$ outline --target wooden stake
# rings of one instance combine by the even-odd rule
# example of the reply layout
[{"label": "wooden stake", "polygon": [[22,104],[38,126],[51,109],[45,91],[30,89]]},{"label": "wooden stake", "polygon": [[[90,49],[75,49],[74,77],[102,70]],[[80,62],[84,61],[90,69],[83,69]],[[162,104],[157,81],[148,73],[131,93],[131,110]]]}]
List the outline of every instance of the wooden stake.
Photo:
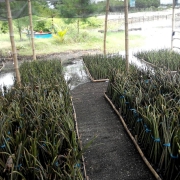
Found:
[{"label": "wooden stake", "polygon": [[10,5],[9,0],[5,0],[6,4],[7,14],[9,29],[10,38],[12,51],[12,55],[14,63],[14,67],[16,74],[17,83],[20,85],[21,85],[21,81],[20,76],[18,64],[17,54],[14,38],[14,34],[12,22],[12,18]]},{"label": "wooden stake", "polygon": [[77,25],[78,35],[79,37],[79,27],[80,29],[79,24],[79,17],[77,20]]},{"label": "wooden stake", "polygon": [[171,0],[173,1],[172,4],[173,2],[172,11],[172,28],[171,41],[171,50],[173,50],[173,38],[175,31],[174,33],[175,19],[175,0]]},{"label": "wooden stake", "polygon": [[29,16],[30,27],[31,37],[31,42],[33,54],[33,60],[36,60],[35,46],[34,41],[34,35],[33,28],[32,17],[32,13],[31,0],[28,0],[28,4]]},{"label": "wooden stake", "polygon": [[109,6],[109,0],[106,0],[106,10],[105,21],[105,25],[104,29],[105,27],[104,34],[104,55],[106,55],[106,43],[107,29],[107,22],[108,18]]},{"label": "wooden stake", "polygon": [[129,71],[129,42],[128,27],[128,0],[124,0],[124,7],[125,21],[125,49],[126,63],[126,70],[128,74]]}]

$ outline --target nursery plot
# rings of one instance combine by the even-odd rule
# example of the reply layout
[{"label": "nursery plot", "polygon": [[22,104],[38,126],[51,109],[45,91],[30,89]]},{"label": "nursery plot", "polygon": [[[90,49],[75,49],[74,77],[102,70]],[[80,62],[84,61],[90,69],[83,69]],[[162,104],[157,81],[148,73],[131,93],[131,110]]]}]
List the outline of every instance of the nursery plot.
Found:
[{"label": "nursery plot", "polygon": [[127,76],[114,72],[110,79],[107,90],[107,94],[121,114],[129,128],[147,157],[152,164],[155,170],[161,175],[163,179],[170,180],[180,179],[180,160],[179,156],[180,148],[180,130],[179,126],[180,108],[180,76],[177,72],[176,76],[167,75],[166,71],[158,71],[151,73],[151,72],[136,70],[131,73]]},{"label": "nursery plot", "polygon": [[179,71],[180,67],[180,54],[178,52],[172,51],[168,49],[159,49],[161,50],[156,50],[140,51],[134,54],[134,55],[140,59],[141,59],[147,62],[152,64],[152,66],[156,66],[157,67],[162,68],[169,71]]},{"label": "nursery plot", "polygon": [[82,151],[80,149],[75,128],[74,119],[74,113],[71,101],[69,88],[67,86],[62,73],[61,61],[40,61],[36,62],[27,62],[22,64],[20,68],[22,85],[21,89],[15,85],[13,88],[9,89],[4,88],[4,94],[0,94],[0,157],[0,178],[13,179],[76,179],[83,179],[81,155]]},{"label": "nursery plot", "polygon": [[[95,80],[99,80],[103,79],[105,80],[109,79],[110,74],[111,76],[112,69],[115,69],[120,72],[124,72],[126,68],[126,63],[124,58],[122,57],[124,56],[110,54],[106,56],[102,55],[96,55],[92,56],[92,55],[87,56],[83,56],[83,60],[89,72],[91,77]],[[133,66],[130,66],[131,69],[133,69]]]}]

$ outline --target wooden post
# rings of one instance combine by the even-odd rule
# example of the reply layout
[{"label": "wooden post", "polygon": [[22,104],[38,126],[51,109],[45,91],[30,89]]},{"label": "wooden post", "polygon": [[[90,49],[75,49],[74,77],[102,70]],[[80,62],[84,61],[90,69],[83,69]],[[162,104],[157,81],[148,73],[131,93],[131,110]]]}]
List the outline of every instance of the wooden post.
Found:
[{"label": "wooden post", "polygon": [[105,21],[104,34],[104,55],[106,55],[106,43],[107,29],[107,22],[108,18],[109,6],[109,0],[106,0],[106,10]]},{"label": "wooden post", "polygon": [[21,84],[21,80],[19,70],[18,63],[17,54],[14,38],[14,34],[12,22],[12,18],[10,5],[9,0],[5,0],[6,4],[7,14],[9,29],[10,38],[12,51],[12,55],[14,64],[14,67],[16,75],[17,82],[20,86]]},{"label": "wooden post", "polygon": [[124,7],[125,21],[125,49],[126,63],[126,70],[128,74],[129,71],[129,42],[128,27],[128,0],[124,0]]},{"label": "wooden post", "polygon": [[78,33],[77,31],[78,35],[79,37],[79,27],[80,29],[79,24],[79,17],[77,20],[77,27]]},{"label": "wooden post", "polygon": [[173,37],[175,33],[174,31],[175,21],[175,0],[171,0],[173,1],[172,12],[172,28],[171,41],[171,50],[173,50]]},{"label": "wooden post", "polygon": [[28,0],[28,4],[29,16],[30,27],[31,37],[31,43],[33,54],[33,60],[36,60],[35,46],[34,41],[34,35],[33,28],[32,17],[32,13],[31,0]]}]

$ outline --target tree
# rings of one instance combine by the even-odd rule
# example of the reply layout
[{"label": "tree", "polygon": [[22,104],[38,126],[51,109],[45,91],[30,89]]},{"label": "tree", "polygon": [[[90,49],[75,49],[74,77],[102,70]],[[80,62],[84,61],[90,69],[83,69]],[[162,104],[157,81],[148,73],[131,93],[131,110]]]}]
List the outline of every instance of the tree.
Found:
[{"label": "tree", "polygon": [[60,17],[67,18],[71,21],[77,21],[77,25],[78,35],[79,33],[79,20],[82,19],[87,18],[88,16],[92,11],[91,5],[90,4],[90,0],[63,0],[54,8],[57,8],[59,11]]},{"label": "tree", "polygon": [[29,21],[28,17],[21,17],[23,18],[19,18],[15,20],[14,21],[15,26],[17,27],[20,39],[21,41],[22,39],[22,29],[28,26],[29,25]]},{"label": "tree", "polygon": [[160,0],[136,0],[136,7],[139,8],[148,8],[153,6],[157,8],[160,4]]},{"label": "tree", "polygon": [[56,16],[57,14],[56,10],[57,11],[54,7],[54,4],[58,3],[58,0],[53,1],[39,0],[33,0],[32,3],[33,1],[32,6],[33,10],[32,10],[34,15],[36,15],[42,17],[53,17],[51,16],[55,14]]}]

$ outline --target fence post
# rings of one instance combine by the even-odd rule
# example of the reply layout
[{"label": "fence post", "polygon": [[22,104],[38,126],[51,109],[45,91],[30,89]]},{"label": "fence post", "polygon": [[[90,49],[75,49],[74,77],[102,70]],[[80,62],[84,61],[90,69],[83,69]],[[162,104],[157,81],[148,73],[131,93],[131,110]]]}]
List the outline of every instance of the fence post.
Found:
[{"label": "fence post", "polygon": [[173,37],[175,32],[174,32],[175,18],[175,0],[173,0],[172,14],[172,28],[171,41],[171,50],[173,50]]},{"label": "fence post", "polygon": [[31,34],[31,41],[32,45],[31,43],[33,54],[33,60],[36,60],[35,48],[34,41],[34,34],[33,30],[32,15],[31,0],[28,0],[28,4],[29,14],[30,28]]},{"label": "fence post", "polygon": [[105,25],[104,29],[105,27],[104,32],[104,55],[106,55],[106,41],[107,27],[107,23],[109,8],[109,0],[107,0],[106,5],[106,12],[105,21]]}]

